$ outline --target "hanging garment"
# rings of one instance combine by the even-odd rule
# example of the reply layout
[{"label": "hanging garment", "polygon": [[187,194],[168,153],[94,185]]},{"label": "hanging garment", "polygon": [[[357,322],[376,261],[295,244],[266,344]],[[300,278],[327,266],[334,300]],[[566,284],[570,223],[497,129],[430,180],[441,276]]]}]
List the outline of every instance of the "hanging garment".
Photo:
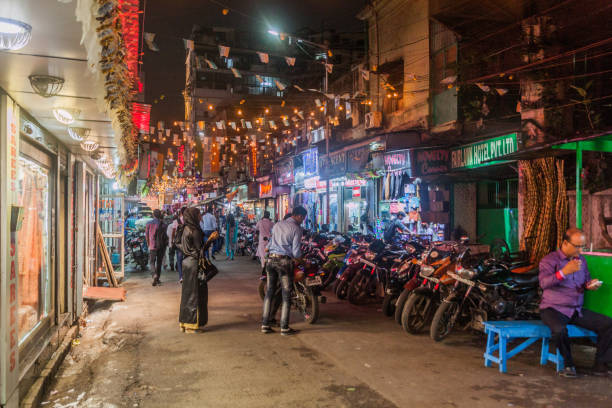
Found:
[{"label": "hanging garment", "polygon": [[385,200],[389,200],[389,196],[390,178],[390,173],[387,173],[386,178],[385,176],[384,192],[385,190],[384,198]]}]

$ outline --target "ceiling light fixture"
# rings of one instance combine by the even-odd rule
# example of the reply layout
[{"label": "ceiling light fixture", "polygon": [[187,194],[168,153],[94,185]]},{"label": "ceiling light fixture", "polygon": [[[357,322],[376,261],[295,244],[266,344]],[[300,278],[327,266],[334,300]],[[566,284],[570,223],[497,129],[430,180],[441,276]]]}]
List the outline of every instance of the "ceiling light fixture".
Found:
[{"label": "ceiling light fixture", "polygon": [[77,119],[80,114],[80,110],[72,108],[58,107],[53,108],[53,114],[57,121],[64,124],[68,125],[73,123]]},{"label": "ceiling light fixture", "polygon": [[92,140],[85,140],[81,142],[81,146],[83,149],[84,150],[88,152],[92,152],[98,149],[99,145],[98,143]]},{"label": "ceiling light fixture", "polygon": [[59,77],[52,76],[46,75],[29,75],[29,79],[31,86],[36,93],[41,96],[46,98],[54,96],[58,94],[62,90],[64,83],[64,79]]},{"label": "ceiling light fixture", "polygon": [[80,127],[68,127],[68,132],[71,138],[76,141],[82,141],[89,138],[92,129]]},{"label": "ceiling light fixture", "polygon": [[8,18],[0,17],[0,50],[18,50],[26,46],[31,37],[32,27],[26,23]]}]

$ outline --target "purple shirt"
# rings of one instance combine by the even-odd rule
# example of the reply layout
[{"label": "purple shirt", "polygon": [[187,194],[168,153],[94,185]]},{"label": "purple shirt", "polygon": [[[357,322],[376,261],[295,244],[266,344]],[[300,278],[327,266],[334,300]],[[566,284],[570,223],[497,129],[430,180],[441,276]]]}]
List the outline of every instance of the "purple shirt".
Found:
[{"label": "purple shirt", "polygon": [[539,268],[539,281],[543,291],[542,299],[540,305],[540,309],[552,308],[571,318],[576,311],[581,315],[581,311],[583,304],[583,294],[586,283],[591,280],[585,258],[581,254],[578,258],[581,262],[581,268],[576,272],[563,277],[558,273],[571,259],[566,256],[560,249],[547,255],[540,261]]}]

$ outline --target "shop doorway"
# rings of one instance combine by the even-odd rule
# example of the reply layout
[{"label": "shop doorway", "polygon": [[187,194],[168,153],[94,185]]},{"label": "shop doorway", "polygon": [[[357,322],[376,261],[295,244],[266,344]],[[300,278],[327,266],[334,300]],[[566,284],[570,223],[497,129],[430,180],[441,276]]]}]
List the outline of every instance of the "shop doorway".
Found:
[{"label": "shop doorway", "polygon": [[508,180],[479,182],[477,186],[477,235],[481,243],[490,245],[497,239],[502,239],[506,241],[511,252],[517,252],[519,247],[518,226],[518,179],[506,179]]}]

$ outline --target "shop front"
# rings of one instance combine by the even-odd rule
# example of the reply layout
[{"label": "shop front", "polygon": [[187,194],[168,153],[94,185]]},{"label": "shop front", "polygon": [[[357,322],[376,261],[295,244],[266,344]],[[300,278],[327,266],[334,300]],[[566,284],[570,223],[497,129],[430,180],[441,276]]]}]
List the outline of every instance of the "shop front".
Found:
[{"label": "shop front", "polygon": [[306,219],[303,226],[307,229],[318,229],[320,225],[317,220],[320,219],[320,206],[318,194],[316,190],[318,178],[318,152],[317,148],[311,148],[294,157],[294,164],[295,194],[293,198],[293,207],[300,205],[304,207],[309,212]]},{"label": "shop front", "polygon": [[[475,214],[475,231],[471,233],[482,243],[488,245],[492,244],[495,240],[502,239],[508,244],[510,251],[518,251],[519,243],[518,190],[518,175],[515,169],[507,165],[511,162],[497,159],[503,156],[516,152],[518,148],[517,141],[517,132],[450,149],[450,163],[451,171],[456,174],[464,174],[473,182],[454,185],[455,201],[461,196],[466,203],[473,203],[467,209],[469,213]],[[466,210],[457,207],[457,202],[455,217]]]},{"label": "shop front", "polygon": [[290,201],[291,190],[294,183],[294,175],[293,158],[289,157],[278,162],[275,167],[275,173],[278,191],[276,195],[275,206],[275,211],[278,220],[282,219],[291,209],[291,199]]},{"label": "shop front", "polygon": [[255,221],[261,219],[267,210],[270,214],[270,219],[275,220],[275,201],[274,199],[276,191],[273,181],[273,177],[269,176],[257,178],[258,184],[258,195],[259,199],[256,203],[255,208]]},{"label": "shop front", "polygon": [[328,231],[342,231],[342,226],[343,192],[342,190],[346,172],[346,151],[338,151],[322,156],[319,162],[319,172],[320,178],[319,183],[320,197],[322,212],[322,224],[327,225]]},{"label": "shop front", "polygon": [[346,151],[346,174],[344,178],[339,180],[341,187],[342,195],[342,232],[366,232],[366,228],[371,233],[374,229],[375,221],[379,200],[379,196],[377,184],[378,179],[372,175],[371,150],[370,144],[351,149]]}]

